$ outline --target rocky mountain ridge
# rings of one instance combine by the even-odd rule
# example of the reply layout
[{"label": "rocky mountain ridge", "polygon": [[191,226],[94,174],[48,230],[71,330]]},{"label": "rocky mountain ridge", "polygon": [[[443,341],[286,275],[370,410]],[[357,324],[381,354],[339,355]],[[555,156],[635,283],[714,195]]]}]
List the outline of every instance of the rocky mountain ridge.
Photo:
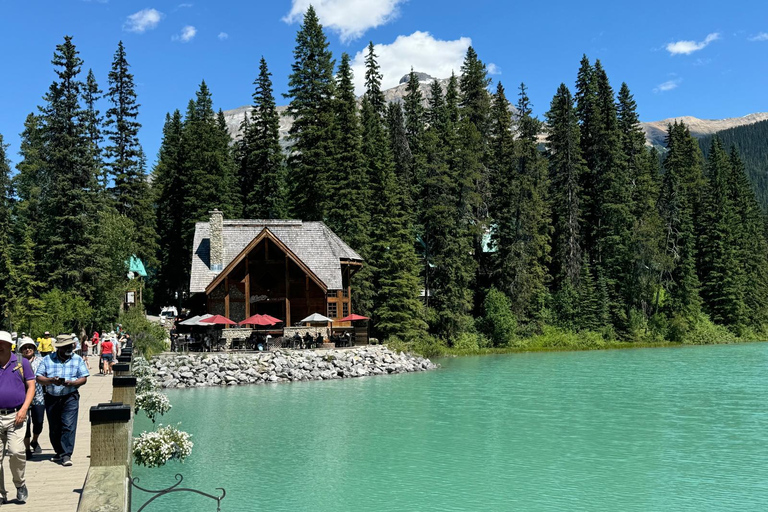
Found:
[{"label": "rocky mountain ridge", "polygon": [[[700,119],[690,116],[674,117],[657,121],[640,123],[645,134],[647,143],[651,145],[664,146],[667,126],[677,121],[683,121],[689,128],[692,135],[698,138],[731,128],[752,124],[768,119],[768,112],[750,114],[742,117],[722,119]],[[253,108],[249,105],[225,111],[224,115],[228,130],[234,139],[240,139],[240,127],[246,114]],[[385,98],[387,102],[402,102],[406,94],[408,75],[405,75],[397,86],[383,91]],[[280,115],[280,135],[282,140],[286,140],[293,121],[291,116],[286,114],[287,106],[278,106],[277,110]],[[421,91],[426,103],[429,93],[430,85],[434,78],[424,73],[417,73]],[[438,80],[444,92],[447,86],[448,78]],[[541,137],[542,143],[545,137]]]}]

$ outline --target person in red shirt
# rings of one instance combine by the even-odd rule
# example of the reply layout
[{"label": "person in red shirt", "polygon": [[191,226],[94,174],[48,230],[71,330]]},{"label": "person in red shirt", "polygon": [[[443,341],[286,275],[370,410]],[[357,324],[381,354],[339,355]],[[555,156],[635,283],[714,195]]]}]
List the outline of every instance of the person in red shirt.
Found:
[{"label": "person in red shirt", "polygon": [[101,344],[101,350],[102,374],[112,374],[112,366],[114,357],[114,346],[111,340],[105,338]]}]

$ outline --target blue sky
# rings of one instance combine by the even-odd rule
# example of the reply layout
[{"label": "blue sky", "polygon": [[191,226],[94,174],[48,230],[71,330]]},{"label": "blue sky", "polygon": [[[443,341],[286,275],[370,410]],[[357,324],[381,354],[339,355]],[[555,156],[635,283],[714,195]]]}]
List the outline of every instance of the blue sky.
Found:
[{"label": "blue sky", "polygon": [[[314,0],[336,59],[348,51],[361,70],[363,50],[370,40],[376,45],[386,87],[393,85],[411,68],[443,78],[459,68],[470,43],[492,72],[494,83],[501,80],[513,100],[517,86],[525,81],[537,115],[542,116],[561,81],[572,87],[582,54],[601,60],[616,91],[624,80],[635,95],[643,122],[686,115],[702,118],[736,117],[768,110],[768,2],[752,0],[645,3],[601,0],[520,2],[480,0]],[[9,145],[8,156],[16,163],[24,117],[36,109],[55,75],[50,62],[55,46],[71,35],[85,62],[82,79],[91,67],[103,89],[118,40],[123,40],[137,85],[142,127],[140,137],[150,163],[157,158],[165,112],[184,109],[203,78],[212,90],[215,107],[227,110],[250,103],[259,59],[263,54],[269,66],[279,104],[288,103],[278,95],[286,90],[299,21],[310,0],[203,1],[51,0],[43,1],[7,0],[0,5],[0,70],[0,131]]]}]

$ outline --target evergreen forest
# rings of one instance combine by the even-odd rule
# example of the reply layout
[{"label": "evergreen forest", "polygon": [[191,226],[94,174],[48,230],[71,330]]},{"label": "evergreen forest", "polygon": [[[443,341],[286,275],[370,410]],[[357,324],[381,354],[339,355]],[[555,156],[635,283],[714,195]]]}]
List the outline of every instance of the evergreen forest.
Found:
[{"label": "evergreen forest", "polygon": [[525,348],[593,348],[622,343],[710,343],[763,338],[768,330],[768,245],[765,220],[750,179],[754,155],[767,150],[763,138],[754,150],[736,136],[710,138],[703,150],[684,124],[670,124],[663,153],[646,145],[630,87],[612,84],[601,62],[582,57],[573,86],[560,84],[542,120],[534,116],[526,85],[493,84],[481,58],[471,46],[459,71],[444,86],[435,80],[425,96],[412,69],[403,102],[387,103],[374,45],[367,47],[364,96],[355,95],[349,54],[335,59],[315,11],[309,7],[297,34],[285,101],[294,120],[287,141],[281,141],[272,76],[263,57],[254,73],[252,110],[241,126],[242,137],[234,142],[205,82],[185,107],[166,114],[161,149],[151,170],[138,140],[138,98],[125,47],[119,43],[109,75],[98,80],[86,67],[69,35],[55,49],[52,63],[57,77],[24,122],[19,163],[13,173],[0,138],[0,320],[4,327],[29,333],[104,328],[118,318],[125,290],[137,287],[126,275],[131,254],[144,261],[149,274],[143,286],[144,302],[151,307],[187,302],[194,222],[205,221],[213,207],[224,211],[225,218],[291,218],[324,222],[367,261],[352,281],[353,312],[370,317],[374,337],[425,353]]}]

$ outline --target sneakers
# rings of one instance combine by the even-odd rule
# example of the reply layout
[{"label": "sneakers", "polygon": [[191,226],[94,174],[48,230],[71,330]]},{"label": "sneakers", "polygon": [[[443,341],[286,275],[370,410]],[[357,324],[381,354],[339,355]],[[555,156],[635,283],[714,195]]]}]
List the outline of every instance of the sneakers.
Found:
[{"label": "sneakers", "polygon": [[64,455],[61,460],[62,466],[66,466],[68,467],[73,465],[70,456],[68,456]]},{"label": "sneakers", "polygon": [[61,462],[63,457],[63,455],[61,454],[55,454],[51,459],[52,462]]},{"label": "sneakers", "polygon": [[42,449],[39,444],[38,442],[33,442],[29,444],[35,454],[39,454],[42,453]]},{"label": "sneakers", "polygon": [[22,485],[22,486],[17,488],[17,501],[20,503],[24,503],[27,501],[28,497],[28,491],[26,485]]}]

